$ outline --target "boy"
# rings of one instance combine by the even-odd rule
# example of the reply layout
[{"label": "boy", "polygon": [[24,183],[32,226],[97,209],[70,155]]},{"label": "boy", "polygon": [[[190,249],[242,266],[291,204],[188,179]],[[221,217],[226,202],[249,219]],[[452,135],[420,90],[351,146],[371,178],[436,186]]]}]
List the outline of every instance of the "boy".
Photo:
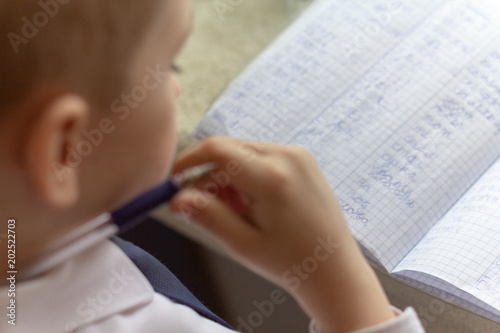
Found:
[{"label": "boy", "polygon": [[[0,1],[1,28],[0,147],[2,233],[18,236],[7,244],[16,250],[1,262],[2,286],[0,296],[6,314],[0,323],[1,332],[231,332],[201,310],[197,311],[153,289],[154,279],[146,279],[148,269],[157,275],[166,271],[159,266],[144,267],[138,251],[116,239],[113,243],[104,237],[33,275],[33,267],[39,264],[38,254],[100,214],[117,208],[145,190],[162,181],[172,162],[175,148],[174,102],[179,93],[177,83],[169,72],[190,30],[191,12],[186,0],[40,0]],[[223,240],[234,257],[250,268],[290,292],[313,320],[311,332],[346,332],[363,329],[367,332],[423,332],[412,308],[397,317],[350,233],[335,198],[313,158],[301,148],[249,142],[226,138],[211,138],[183,154],[173,166],[174,173],[205,162],[217,162],[219,166],[213,173],[228,180],[227,184],[212,184],[207,180],[178,194],[170,204],[172,211],[189,217]],[[305,276],[295,265],[312,256],[319,259],[314,270]],[[298,278],[290,279],[285,272],[295,270]]]}]

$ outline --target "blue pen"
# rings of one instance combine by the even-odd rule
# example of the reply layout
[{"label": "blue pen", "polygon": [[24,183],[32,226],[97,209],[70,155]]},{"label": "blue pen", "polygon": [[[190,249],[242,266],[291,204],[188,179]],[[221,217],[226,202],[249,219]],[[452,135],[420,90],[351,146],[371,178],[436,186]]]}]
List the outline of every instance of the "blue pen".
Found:
[{"label": "blue pen", "polygon": [[27,279],[38,275],[50,269],[83,251],[97,244],[106,238],[114,235],[130,228],[141,222],[145,216],[152,210],[162,204],[166,203],[186,185],[193,184],[209,172],[216,169],[219,165],[216,163],[207,163],[186,170],[172,177],[164,183],[143,194],[129,203],[111,213],[105,213],[90,221],[53,243],[35,259],[21,275],[21,279]]},{"label": "blue pen", "polygon": [[121,208],[111,213],[111,217],[114,224],[118,227],[120,233],[132,227],[141,221],[144,216],[150,211],[162,204],[167,202],[186,185],[194,183],[209,172],[219,167],[217,163],[209,163],[191,168],[175,175],[163,184],[145,193]]}]

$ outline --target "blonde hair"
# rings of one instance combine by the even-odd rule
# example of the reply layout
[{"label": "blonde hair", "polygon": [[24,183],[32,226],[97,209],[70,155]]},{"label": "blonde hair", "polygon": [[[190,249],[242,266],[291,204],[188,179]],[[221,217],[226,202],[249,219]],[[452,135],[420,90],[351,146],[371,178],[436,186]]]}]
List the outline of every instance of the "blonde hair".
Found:
[{"label": "blonde hair", "polygon": [[138,47],[152,27],[165,0],[0,0],[0,102],[1,114],[21,104],[34,92],[47,87],[63,87],[102,107],[108,107],[112,100],[129,85],[128,68],[136,55]]}]

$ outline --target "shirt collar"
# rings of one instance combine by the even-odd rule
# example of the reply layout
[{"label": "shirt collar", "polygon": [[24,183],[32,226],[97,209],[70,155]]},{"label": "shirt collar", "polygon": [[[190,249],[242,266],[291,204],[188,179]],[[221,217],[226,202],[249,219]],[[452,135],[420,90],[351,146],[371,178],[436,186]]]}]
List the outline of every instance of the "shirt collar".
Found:
[{"label": "shirt collar", "polygon": [[[8,325],[4,319],[0,325],[0,331],[7,332],[66,332],[77,331],[77,329],[117,313],[150,303],[154,295],[154,290],[148,281],[133,263],[115,244],[108,240],[104,240],[100,243],[76,256],[41,276],[16,285],[16,300],[18,317],[15,326]],[[0,292],[1,304],[7,304],[7,287],[1,287]]]}]

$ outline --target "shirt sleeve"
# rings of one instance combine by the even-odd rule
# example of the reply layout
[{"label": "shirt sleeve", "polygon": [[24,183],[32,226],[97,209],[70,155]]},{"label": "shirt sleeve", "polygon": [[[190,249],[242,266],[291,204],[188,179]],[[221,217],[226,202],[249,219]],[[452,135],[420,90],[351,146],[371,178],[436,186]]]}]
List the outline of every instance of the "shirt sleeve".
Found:
[{"label": "shirt sleeve", "polygon": [[[426,333],[420,322],[416,313],[413,308],[409,307],[403,312],[393,307],[392,308],[398,315],[394,318],[388,321],[378,324],[377,325],[352,332],[348,333],[399,333],[403,332],[408,333]],[[327,333],[325,332],[321,332],[313,320],[310,325],[309,332],[312,333]]]}]

